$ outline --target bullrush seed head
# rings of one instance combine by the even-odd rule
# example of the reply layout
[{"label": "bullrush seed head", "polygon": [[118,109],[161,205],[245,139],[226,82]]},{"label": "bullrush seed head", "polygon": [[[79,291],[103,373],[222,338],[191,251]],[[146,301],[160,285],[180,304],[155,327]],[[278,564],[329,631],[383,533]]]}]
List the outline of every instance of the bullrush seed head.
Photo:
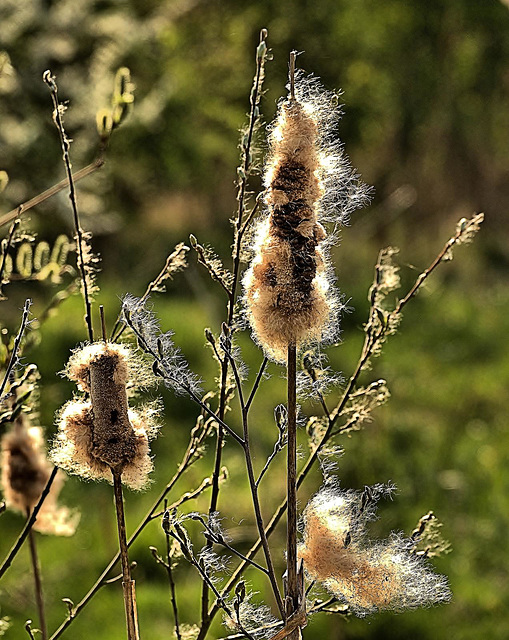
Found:
[{"label": "bullrush seed head", "polygon": [[299,346],[333,337],[336,325],[335,319],[341,306],[338,296],[331,285],[331,273],[326,261],[327,235],[321,221],[333,219],[344,222],[350,211],[366,202],[369,193],[358,182],[335,139],[331,137],[331,127],[339,116],[332,95],[317,89],[316,81],[299,76],[296,80],[296,94],[280,104],[278,115],[269,137],[270,152],[265,172],[266,200],[268,215],[259,224],[253,249],[254,258],[243,280],[249,319],[255,336],[268,355],[279,361],[285,360],[288,344]]},{"label": "bullrush seed head", "polygon": [[61,411],[58,422],[59,430],[52,454],[53,461],[68,471],[88,478],[112,480],[112,472],[121,474],[123,483],[134,489],[141,489],[147,484],[152,465],[148,443],[155,433],[154,418],[156,412],[153,408],[140,412],[130,409],[128,403],[127,388],[132,376],[131,364],[132,356],[129,349],[123,345],[101,342],[86,346],[73,354],[66,369],[68,377],[77,382],[78,386],[90,396],[88,401],[74,400],[66,404]]},{"label": "bullrush seed head", "polygon": [[[13,428],[2,437],[2,469],[1,482],[7,506],[25,515],[33,510],[39,500],[51,473],[52,468],[45,455],[43,433],[40,427],[29,425],[27,416],[20,414],[14,423]],[[63,474],[58,473],[38,514],[34,529],[44,533],[59,535],[73,535],[80,516],[65,507],[57,507],[57,498],[64,480]]]},{"label": "bullrush seed head", "polygon": [[346,603],[353,612],[360,616],[386,609],[399,610],[428,606],[449,600],[450,594],[446,578],[432,572],[424,560],[410,553],[410,542],[399,535],[392,535],[387,541],[369,541],[365,532],[365,523],[374,517],[374,506],[384,487],[379,485],[363,492],[342,491],[335,487],[322,489],[308,504],[303,514],[304,526],[304,540],[299,546],[298,553],[310,578],[319,581],[342,602]]}]

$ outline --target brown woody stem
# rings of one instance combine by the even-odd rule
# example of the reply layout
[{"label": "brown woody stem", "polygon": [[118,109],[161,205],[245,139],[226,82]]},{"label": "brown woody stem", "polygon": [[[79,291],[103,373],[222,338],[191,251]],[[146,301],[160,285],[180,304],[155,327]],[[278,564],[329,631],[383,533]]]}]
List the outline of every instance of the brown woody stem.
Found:
[{"label": "brown woody stem", "polygon": [[[42,640],[47,640],[48,637],[47,632],[43,594],[40,566],[38,557],[36,541],[33,529],[30,529],[28,535],[31,561],[34,580],[35,594],[37,606]],[[27,517],[30,518],[30,511],[28,508],[27,513]]]},{"label": "brown woody stem", "polygon": [[[286,600],[286,613],[287,619],[299,609],[299,591],[297,575],[297,431],[296,380],[296,348],[295,344],[288,345],[287,362],[287,417],[288,423],[287,466],[287,565]],[[287,637],[293,640],[300,638],[300,632],[298,628]]]},{"label": "brown woody stem", "polygon": [[123,499],[121,476],[118,472],[112,471],[114,487],[115,502],[118,528],[120,554],[123,578],[122,583],[126,616],[127,634],[128,640],[139,640],[139,635],[136,603],[135,584],[131,577],[125,522]]}]

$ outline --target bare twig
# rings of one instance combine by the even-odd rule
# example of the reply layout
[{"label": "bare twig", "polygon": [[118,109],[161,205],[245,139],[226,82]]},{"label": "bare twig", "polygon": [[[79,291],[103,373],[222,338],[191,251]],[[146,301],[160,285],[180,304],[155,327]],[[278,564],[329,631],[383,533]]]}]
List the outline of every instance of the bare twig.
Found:
[{"label": "bare twig", "polygon": [[264,373],[266,366],[268,362],[268,358],[264,357],[251,391],[251,392],[245,406],[246,411],[249,411],[252,402],[257,391]]},{"label": "bare twig", "polygon": [[[238,206],[236,219],[234,225],[236,230],[233,252],[232,281],[228,298],[228,306],[227,325],[231,328],[234,318],[236,295],[240,273],[241,242],[246,228],[242,226],[245,215],[245,204],[248,180],[252,158],[251,150],[256,123],[259,117],[258,113],[264,74],[264,68],[266,57],[266,46],[267,30],[263,28],[260,32],[260,38],[256,53],[256,70],[250,97],[250,111],[248,132],[242,147],[242,166],[238,168],[240,178],[237,196]],[[222,454],[224,438],[224,428],[219,424],[215,451],[214,480],[209,508],[209,516],[217,510],[219,491],[219,475],[222,463]],[[228,370],[229,362],[226,356],[221,364],[220,393],[218,412],[220,419],[224,419],[226,409]],[[204,583],[202,591],[200,631],[196,640],[204,640],[210,623],[208,612],[208,588]]]},{"label": "bare twig", "polygon": [[[155,279],[148,284],[146,289],[139,301],[139,305],[143,306],[153,292],[158,290],[166,279],[171,279],[171,276],[173,264],[180,256],[185,255],[189,248],[183,243],[179,243],[172,252],[167,257],[164,266],[158,274]],[[118,341],[125,329],[125,324],[122,319],[122,311],[120,311],[115,322],[111,335],[111,342]],[[177,270],[174,266],[173,273]]]},{"label": "bare twig", "polygon": [[24,304],[22,317],[19,330],[14,342],[13,348],[0,388],[0,405],[5,400],[4,391],[15,366],[19,360],[18,358],[22,339],[25,331],[29,323],[29,315],[32,302],[30,299],[26,299]]},{"label": "bare twig", "polygon": [[[32,208],[40,204],[69,186],[69,179],[66,178],[33,198],[19,205],[14,209],[0,217],[0,227],[2,227]],[[96,160],[80,170],[72,174],[72,179],[75,183],[93,173],[104,165],[104,160],[101,154]]]},{"label": "bare twig", "polygon": [[249,559],[229,544],[221,533],[212,529],[205,521],[203,517],[198,514],[190,514],[190,519],[199,521],[205,528],[204,537],[214,544],[217,544],[227,549],[241,559],[248,562],[252,566],[268,575],[268,570],[256,562]]},{"label": "bare twig", "polygon": [[[31,528],[28,534],[31,560],[34,582],[36,600],[39,618],[39,622],[42,640],[48,640],[47,630],[45,612],[43,593],[41,575],[40,565],[37,550],[37,545],[33,529]],[[30,510],[28,509],[27,517],[30,518]]]},{"label": "bare twig", "polygon": [[258,494],[258,490],[254,473],[252,458],[250,448],[250,442],[248,420],[248,412],[244,409],[242,413],[244,442],[243,447],[249,484],[255,515],[257,527],[267,566],[268,577],[271,583],[273,593],[281,616],[285,617],[285,610],[279,589],[274,569],[267,537],[265,532],[265,528]]},{"label": "bare twig", "polygon": [[50,91],[54,108],[53,115],[54,121],[59,133],[63,153],[63,157],[69,186],[69,195],[73,216],[78,248],[78,265],[81,276],[83,295],[85,307],[85,320],[88,332],[88,336],[91,343],[94,340],[89,289],[85,263],[84,236],[83,231],[81,228],[77,204],[76,194],[72,172],[69,152],[70,148],[70,142],[66,135],[63,123],[62,114],[63,109],[58,100],[58,91],[55,78],[48,69],[43,75],[43,79]]},{"label": "bare twig", "polygon": [[[177,640],[181,640],[181,639],[178,610],[176,595],[176,588],[173,576],[171,561],[171,546],[169,533],[165,532],[166,546],[166,568],[170,585],[171,599],[172,606],[174,617],[175,633]],[[165,504],[165,509],[167,508],[167,504]]]},{"label": "bare twig", "polygon": [[[134,532],[127,541],[127,546],[130,547],[152,519],[159,506],[170,492],[186,470],[200,457],[197,453],[210,428],[210,424],[203,425],[200,423],[192,430],[190,440],[188,446],[177,471],[157,498],[148,512],[139,524]],[[67,629],[73,621],[92,599],[96,594],[107,582],[106,577],[116,564],[120,558],[120,552],[117,552],[105,568],[99,577],[79,603],[69,612],[68,616],[51,636],[50,640],[57,640]],[[170,505],[169,509],[173,509],[175,505]]]},{"label": "bare twig", "polygon": [[128,554],[128,548],[126,534],[122,487],[121,474],[112,470],[118,531],[121,564],[122,566],[122,583],[124,598],[128,640],[139,640],[138,621],[136,606],[135,585],[132,579]]},{"label": "bare twig", "polygon": [[8,235],[6,239],[2,240],[1,247],[1,253],[0,276],[0,299],[2,299],[2,288],[5,268],[7,260],[8,252],[12,244],[14,237],[16,231],[20,223],[20,219],[15,219],[9,230]]}]

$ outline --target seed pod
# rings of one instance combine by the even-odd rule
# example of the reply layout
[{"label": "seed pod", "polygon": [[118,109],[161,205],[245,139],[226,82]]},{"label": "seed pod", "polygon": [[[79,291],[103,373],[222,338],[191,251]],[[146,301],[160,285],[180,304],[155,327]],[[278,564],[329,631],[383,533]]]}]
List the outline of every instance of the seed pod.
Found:
[{"label": "seed pod", "polygon": [[299,347],[332,336],[337,324],[334,320],[340,306],[338,297],[331,285],[330,271],[324,254],[327,243],[325,230],[319,220],[333,218],[344,222],[349,212],[367,201],[367,191],[358,181],[336,141],[331,136],[331,126],[337,118],[337,106],[333,104],[331,94],[318,90],[315,81],[298,76],[295,86],[297,97],[291,96],[280,104],[277,118],[269,137],[270,151],[264,177],[268,215],[259,224],[253,249],[253,260],[244,278],[245,297],[248,315],[255,338],[269,356],[279,361],[285,361],[288,345],[293,344]]},{"label": "seed pod", "polygon": [[94,450],[94,455],[109,466],[114,471],[121,473],[126,464],[131,462],[136,450],[134,432],[128,416],[128,405],[126,389],[127,373],[125,362],[117,351],[106,348],[103,353],[91,361],[89,366],[90,388],[90,395],[92,407]]},{"label": "seed pod", "polygon": [[392,534],[389,539],[380,541],[369,540],[365,531],[366,522],[374,517],[376,501],[380,494],[381,486],[374,486],[372,493],[372,503],[361,508],[365,492],[343,491],[336,487],[324,488],[310,500],[304,512],[304,538],[298,549],[298,554],[310,579],[319,581],[333,594],[359,616],[387,609],[400,610],[435,604],[448,601],[450,596],[446,578],[431,571],[427,564],[409,552],[411,547],[401,535]]},{"label": "seed pod", "polygon": [[[2,467],[1,484],[6,502],[8,508],[21,512],[24,516],[33,509],[39,500],[51,473],[51,466],[46,458],[43,444],[44,440],[42,429],[36,426],[30,426],[26,414],[22,413],[14,420],[12,429],[3,435],[1,444],[2,454]],[[34,529],[46,534],[69,536],[74,534],[80,515],[57,505],[57,499],[64,480],[64,475],[59,471],[38,514]]]},{"label": "seed pod", "polygon": [[64,406],[59,417],[59,432],[51,455],[54,462],[69,472],[77,474],[85,478],[105,479],[111,482],[113,472],[121,474],[123,483],[134,489],[141,489],[147,484],[152,465],[148,441],[155,434],[154,417],[157,413],[154,408],[140,412],[128,407],[127,384],[134,380],[139,384],[143,376],[129,349],[125,346],[111,343],[97,342],[77,350],[70,359],[66,371],[67,376],[78,384],[79,388],[88,393],[90,401],[73,400]]}]

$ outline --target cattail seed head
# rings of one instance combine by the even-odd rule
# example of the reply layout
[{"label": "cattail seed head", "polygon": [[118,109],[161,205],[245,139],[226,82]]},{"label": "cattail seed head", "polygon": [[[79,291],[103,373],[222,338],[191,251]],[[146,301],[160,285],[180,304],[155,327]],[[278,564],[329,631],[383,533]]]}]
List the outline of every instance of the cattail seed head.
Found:
[{"label": "cattail seed head", "polygon": [[340,209],[337,218],[344,220],[349,212],[366,201],[368,192],[360,186],[336,142],[330,136],[332,123],[337,117],[337,107],[333,106],[331,96],[325,92],[316,92],[316,81],[298,77],[296,85],[296,96],[281,103],[276,121],[269,137],[270,153],[265,172],[266,202],[269,214],[258,226],[251,265],[244,278],[246,304],[253,333],[268,355],[279,361],[285,360],[288,344],[300,345],[323,340],[334,332],[334,320],[340,306],[338,297],[331,285],[330,271],[326,263],[326,232],[320,221],[331,218],[331,209]]},{"label": "cattail seed head", "polygon": [[[1,482],[7,506],[25,515],[31,512],[38,502],[50,476],[52,467],[45,456],[43,432],[40,427],[29,425],[27,416],[22,413],[16,419],[11,430],[2,437],[1,447],[2,451],[2,469]],[[71,512],[66,507],[57,507],[57,498],[64,480],[63,474],[58,473],[38,514],[34,527],[37,531],[57,535],[73,535],[80,515]]]},{"label": "cattail seed head", "polygon": [[140,413],[128,407],[127,387],[132,375],[131,366],[132,356],[129,349],[123,345],[99,342],[84,347],[73,354],[66,369],[68,377],[77,382],[78,386],[90,396],[88,401],[73,400],[64,406],[58,420],[59,431],[52,454],[53,461],[62,468],[86,478],[111,480],[112,473],[122,474],[123,483],[134,489],[140,489],[146,486],[152,466],[148,442],[155,432],[154,420],[155,410],[146,410]]},{"label": "cattail seed head", "polygon": [[370,504],[366,504],[365,494],[349,491],[342,491],[335,487],[322,489],[308,504],[303,514],[304,526],[304,538],[298,549],[299,558],[303,559],[305,569],[309,577],[320,582],[341,601],[347,604],[353,612],[360,616],[386,609],[397,610],[427,606],[450,600],[450,594],[445,577],[433,573],[422,559],[410,553],[408,542],[398,535],[392,535],[388,540],[375,542],[366,538],[365,523],[374,517],[374,505],[382,487],[378,486],[370,490],[369,499]]}]

